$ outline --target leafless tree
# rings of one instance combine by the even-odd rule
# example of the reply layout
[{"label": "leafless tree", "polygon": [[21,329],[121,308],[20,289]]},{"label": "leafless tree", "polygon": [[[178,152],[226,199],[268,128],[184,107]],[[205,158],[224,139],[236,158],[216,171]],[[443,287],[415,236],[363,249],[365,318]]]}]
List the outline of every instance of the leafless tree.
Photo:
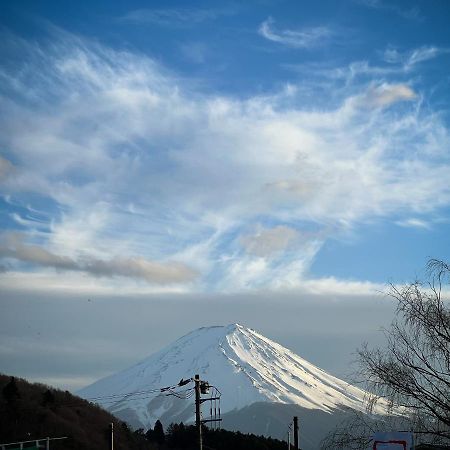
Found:
[{"label": "leafless tree", "polygon": [[[390,327],[384,330],[386,341],[386,347],[373,349],[365,345],[358,352],[360,369],[357,375],[367,382],[367,390],[371,393],[367,400],[368,413],[373,412],[373,406],[382,399],[388,400],[392,413],[404,412],[400,420],[405,426],[419,433],[423,440],[433,441],[450,442],[450,307],[448,294],[443,287],[450,285],[450,267],[447,263],[431,259],[428,264],[429,280],[425,283],[418,281],[402,287],[391,285],[389,294],[398,301],[396,316]],[[324,443],[324,448],[363,448],[362,441],[372,429],[385,430],[399,425],[390,424],[391,420],[399,420],[398,415],[394,414],[390,417],[372,417],[365,415],[357,415],[337,429]]]}]

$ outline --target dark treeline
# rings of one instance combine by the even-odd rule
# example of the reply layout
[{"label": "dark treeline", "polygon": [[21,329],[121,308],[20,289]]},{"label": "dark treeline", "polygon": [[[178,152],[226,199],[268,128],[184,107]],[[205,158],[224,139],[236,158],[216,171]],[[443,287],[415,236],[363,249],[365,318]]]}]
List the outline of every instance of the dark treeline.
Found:
[{"label": "dark treeline", "polygon": [[[103,409],[66,391],[57,390],[42,384],[31,384],[24,380],[0,374],[0,444],[50,437],[68,436],[68,440],[51,442],[51,450],[67,449],[80,450],[109,450],[109,424],[114,423],[114,450],[188,450],[198,448],[196,427],[182,424],[172,424],[165,431],[158,420],[151,430],[140,429],[133,432],[122,422]],[[205,427],[203,431],[205,450],[242,450],[246,449],[261,450],[285,450],[286,443],[274,439],[223,430],[211,430]]]},{"label": "dark treeline", "polygon": [[[205,450],[227,450],[231,449],[236,450],[285,450],[286,446],[285,442],[279,440],[255,435],[216,429],[216,430],[203,427],[203,446]],[[135,432],[136,435],[140,435],[141,439],[145,439],[157,444],[161,449],[198,450],[198,436],[196,427],[192,425],[185,425],[182,423],[170,425],[164,435],[158,430],[161,425],[158,420],[153,430],[149,430],[146,434],[142,429]]]}]

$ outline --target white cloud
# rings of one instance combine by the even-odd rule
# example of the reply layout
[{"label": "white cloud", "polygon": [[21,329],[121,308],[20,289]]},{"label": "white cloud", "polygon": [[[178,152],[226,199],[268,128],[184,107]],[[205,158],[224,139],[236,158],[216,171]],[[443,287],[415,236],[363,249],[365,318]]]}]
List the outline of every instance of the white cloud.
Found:
[{"label": "white cloud", "polygon": [[398,225],[402,227],[411,228],[417,228],[421,229],[430,230],[431,228],[430,223],[421,219],[415,218],[410,218],[403,220],[394,222]]},{"label": "white cloud", "polygon": [[285,30],[277,31],[273,28],[274,20],[269,18],[260,24],[259,30],[259,34],[269,40],[294,48],[310,48],[321,44],[331,35],[331,31],[326,27],[319,27],[307,28],[300,30]]},{"label": "white cloud", "polygon": [[268,256],[278,252],[283,251],[299,237],[299,233],[295,229],[285,226],[280,225],[270,229],[260,227],[255,234],[248,234],[241,237],[241,242],[247,252],[257,256]]},{"label": "white cloud", "polygon": [[312,64],[285,64],[284,67],[290,70],[306,75],[325,78],[335,80],[345,80],[347,87],[353,84],[359,79],[369,79],[376,80],[380,83],[395,76],[400,77],[406,76],[420,68],[420,63],[431,60],[445,54],[449,53],[449,49],[441,47],[429,46],[423,46],[403,52],[392,46],[388,46],[380,55],[381,59],[385,64],[374,65],[365,60],[353,61],[345,66],[332,66],[328,63]]},{"label": "white cloud", "polygon": [[409,66],[425,61],[432,59],[445,52],[448,52],[448,50],[441,49],[434,47],[428,47],[424,46],[426,47],[421,47],[411,52],[408,56],[406,63]]},{"label": "white cloud", "polygon": [[20,215],[16,213],[11,213],[10,216],[16,223],[24,227],[30,228],[30,229],[43,227],[41,228],[47,229],[48,225],[46,221],[41,220],[41,219],[30,216],[28,216],[25,218]]},{"label": "white cloud", "polygon": [[[434,212],[450,204],[450,165],[441,153],[450,143],[448,130],[439,115],[422,108],[412,84],[372,80],[366,84],[341,86],[332,106],[316,107],[307,100],[316,97],[315,85],[291,87],[273,95],[256,96],[245,99],[193,92],[191,86],[144,56],[115,51],[63,33],[45,52],[34,44],[20,43],[30,57],[27,64],[2,75],[9,95],[3,94],[1,124],[3,132],[0,143],[15,161],[15,176],[7,179],[2,193],[27,204],[29,191],[51,202],[48,234],[36,234],[30,227],[25,232],[28,243],[37,247],[32,260],[37,265],[82,270],[95,276],[120,275],[158,282],[192,281],[194,272],[200,273],[194,288],[233,290],[238,287],[297,286],[308,278],[308,269],[326,239],[374,218],[397,217],[400,211],[407,217]],[[288,255],[290,240],[312,228],[322,233],[319,238],[308,239]],[[260,224],[260,238],[247,237]],[[333,79],[326,92],[335,93]],[[252,252],[242,252],[243,241]],[[258,244],[266,254],[258,254]],[[277,257],[267,257],[272,249]]]},{"label": "white cloud", "polygon": [[310,279],[304,281],[301,285],[302,292],[318,295],[325,295],[334,298],[354,296],[370,296],[382,294],[386,292],[386,285],[363,281],[337,279],[333,277],[326,278]]},{"label": "white cloud", "polygon": [[144,280],[125,278],[120,276],[111,278],[97,278],[89,275],[88,273],[80,271],[57,272],[50,268],[41,268],[38,271],[26,272],[20,269],[14,270],[9,269],[3,273],[0,279],[0,287],[5,290],[16,291],[47,293],[56,293],[57,295],[72,294],[78,294],[89,297],[89,295],[106,295],[110,297],[126,295],[145,295],[169,293],[178,294],[187,294],[191,289],[191,285],[185,284],[163,284],[149,283]]},{"label": "white cloud", "polygon": [[403,71],[410,71],[418,64],[438,57],[449,52],[450,49],[432,46],[422,46],[410,51],[404,52],[400,52],[395,48],[389,47],[383,52],[383,60],[391,64],[400,64]]},{"label": "white cloud", "polygon": [[393,2],[389,2],[384,0],[354,0],[355,2],[370,8],[378,10],[383,10],[394,13],[406,19],[413,20],[421,20],[422,18],[420,10],[416,5],[410,8],[404,8],[397,5]]},{"label": "white cloud", "polygon": [[417,98],[417,94],[408,86],[403,84],[385,84],[385,83],[369,90],[362,101],[369,107],[385,107],[400,101],[411,101]]}]

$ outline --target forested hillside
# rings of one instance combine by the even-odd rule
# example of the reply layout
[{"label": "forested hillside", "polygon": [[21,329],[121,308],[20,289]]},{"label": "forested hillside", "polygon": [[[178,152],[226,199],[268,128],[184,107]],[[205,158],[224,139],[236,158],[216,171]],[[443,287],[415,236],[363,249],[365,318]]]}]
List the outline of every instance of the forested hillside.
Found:
[{"label": "forested hillside", "polygon": [[[123,422],[119,420],[103,409],[66,391],[58,390],[42,384],[33,384],[21,379],[0,374],[0,444],[50,437],[68,436],[68,440],[51,442],[51,450],[67,449],[88,450],[109,449],[110,439],[109,424],[114,423],[114,450],[188,450],[197,448],[197,436],[195,427],[181,424],[171,424],[165,432],[159,423],[149,430],[140,429],[133,431]],[[209,430],[204,428],[204,448],[219,450],[233,449],[284,450],[286,446],[284,442],[264,437],[221,430]]]}]

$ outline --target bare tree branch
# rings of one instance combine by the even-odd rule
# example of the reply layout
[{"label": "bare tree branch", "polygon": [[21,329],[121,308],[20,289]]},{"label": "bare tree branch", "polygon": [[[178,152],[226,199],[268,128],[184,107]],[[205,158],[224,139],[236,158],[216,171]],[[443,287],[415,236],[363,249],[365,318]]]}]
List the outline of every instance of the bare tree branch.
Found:
[{"label": "bare tree branch", "polygon": [[430,260],[427,266],[429,278],[428,284],[417,281],[402,287],[391,285],[388,294],[397,301],[396,316],[390,327],[384,331],[386,338],[386,347],[371,349],[365,344],[358,352],[359,360],[358,377],[365,380],[367,389],[371,394],[367,399],[367,411],[372,413],[374,404],[381,399],[387,400],[393,414],[379,417],[358,414],[352,419],[340,425],[323,443],[323,449],[359,449],[367,447],[367,442],[374,430],[381,431],[414,429],[424,442],[439,442],[450,443],[450,308],[449,299],[444,299],[443,286],[450,284],[450,264],[437,260]]}]

